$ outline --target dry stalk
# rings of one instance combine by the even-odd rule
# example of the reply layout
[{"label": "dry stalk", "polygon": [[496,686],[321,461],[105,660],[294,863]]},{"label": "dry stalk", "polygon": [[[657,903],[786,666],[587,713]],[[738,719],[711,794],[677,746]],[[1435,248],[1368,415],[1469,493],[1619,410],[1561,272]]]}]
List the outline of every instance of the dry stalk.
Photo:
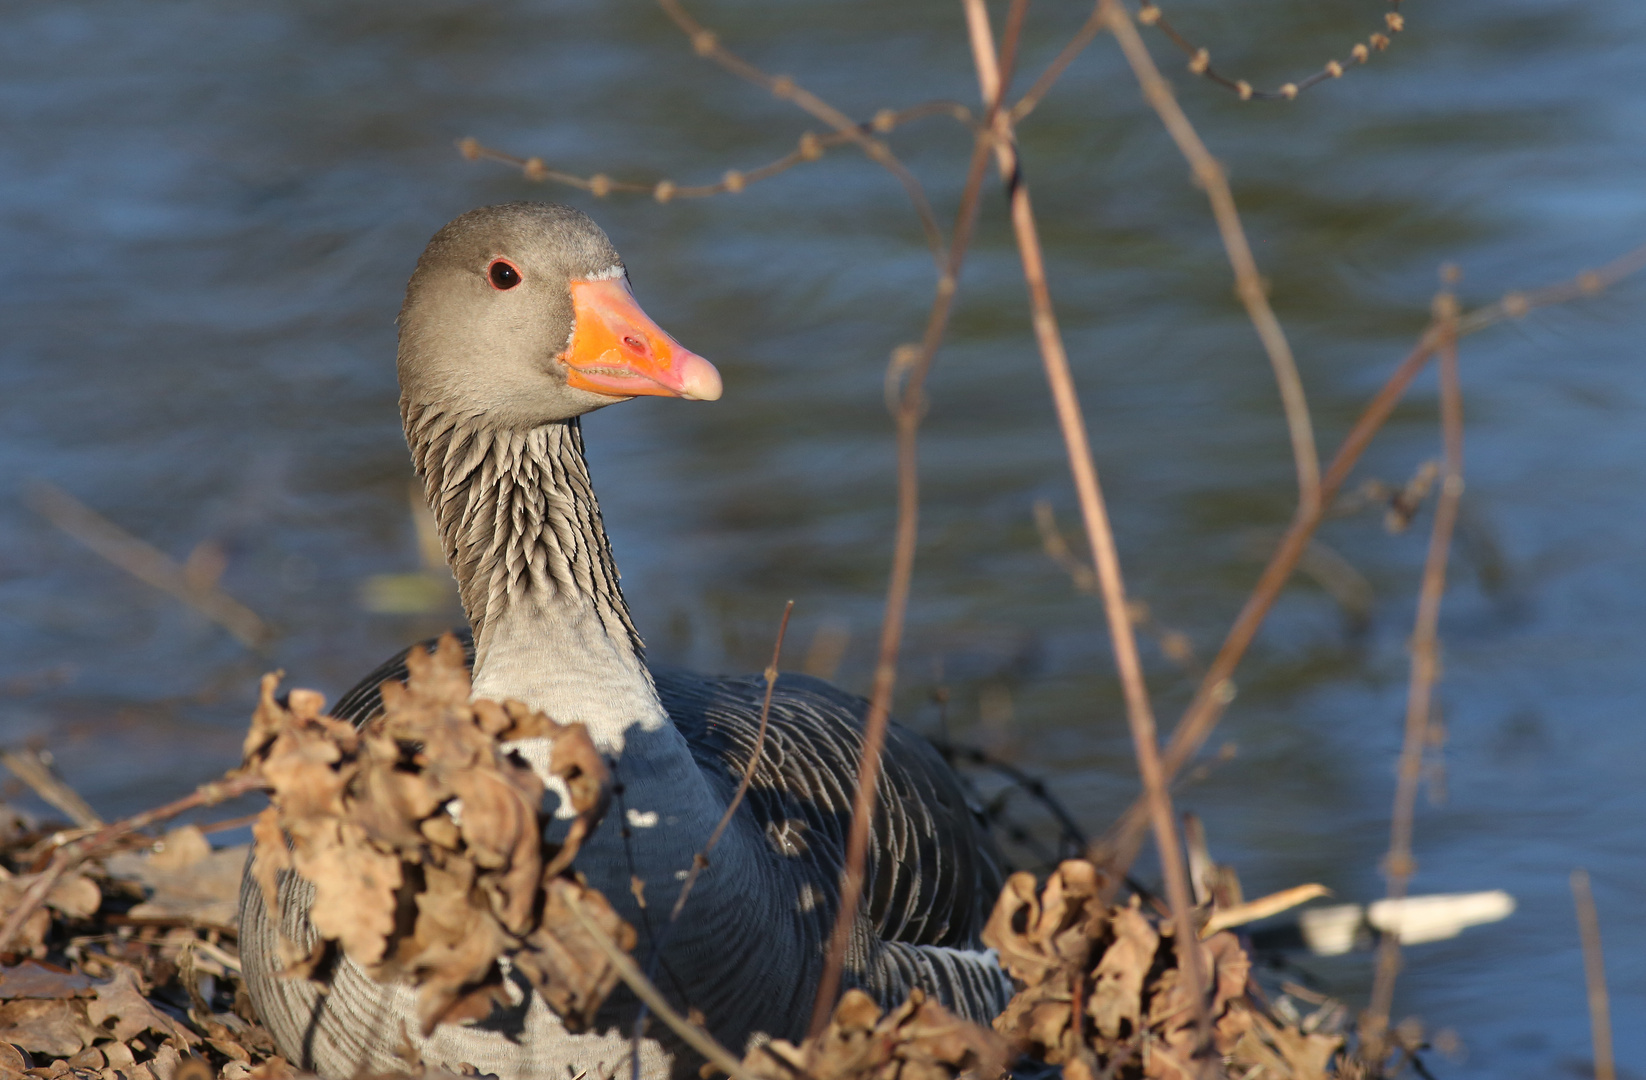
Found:
[{"label": "dry stalk", "polygon": [[[795,601],[789,600],[785,606],[777,633],[771,661],[763,673],[766,685],[755,743],[741,779],[733,798],[700,852],[696,853],[673,907],[662,935],[653,946],[647,972],[654,975],[664,947],[702,870],[709,866],[708,856],[713,851],[747,793],[764,750],[768,729],[771,704],[782,650]],[[632,1028],[632,1041],[634,1045],[632,1075],[638,1077],[640,1068],[639,1041],[643,1037],[647,1017],[650,1011],[649,1005],[643,1001]]]},{"label": "dry stalk", "polygon": [[1617,1080],[1613,1053],[1609,1004],[1597,911],[1594,903],[1589,876],[1586,870],[1577,869],[1572,872],[1570,880],[1583,949],[1588,1003],[1591,1025],[1595,1080]]},{"label": "dry stalk", "polygon": [[1287,338],[1267,299],[1267,290],[1246,237],[1224,169],[1202,142],[1146,48],[1129,13],[1118,0],[1100,0],[1101,11],[1128,61],[1146,99],[1193,170],[1195,178],[1206,193],[1236,280],[1236,291],[1268,355],[1281,396],[1298,478],[1300,516],[1314,513],[1320,501],[1319,460],[1305,393]]},{"label": "dry stalk", "polygon": [[787,628],[795,601],[789,600],[785,606],[775,640],[772,658],[763,673],[766,686],[755,743],[736,792],[706,843],[702,851],[693,856],[693,864],[684,882],[670,915],[671,925],[679,918],[691,890],[702,869],[709,865],[708,855],[713,851],[746,795],[763,752],[768,730],[770,710]]},{"label": "dry stalk", "polygon": [[0,762],[51,806],[68,816],[75,825],[82,829],[95,830],[105,823],[91,806],[76,792],[55,775],[47,761],[39,751],[32,749],[0,750]]},{"label": "dry stalk", "polygon": [[258,775],[232,775],[203,784],[190,794],[161,806],[110,824],[58,848],[46,868],[38,874],[0,927],[0,942],[10,942],[63,875],[87,859],[108,853],[129,840],[134,833],[191,809],[214,805],[267,786]]},{"label": "dry stalk", "polygon": [[[1307,548],[1323,517],[1318,506],[1314,514],[1293,519],[1237,616],[1165,748],[1163,766],[1167,776],[1174,776],[1204,743],[1235,694],[1232,676]],[[1432,327],[1377,393],[1355,423],[1324,474],[1320,488],[1321,506],[1329,506],[1377,431],[1385,423],[1411,383],[1426,364],[1437,345]],[[1098,843],[1098,848],[1112,853],[1108,861],[1118,868],[1129,866],[1140,845],[1148,812],[1147,797],[1140,797]]]},{"label": "dry stalk", "polygon": [[1042,74],[1011,108],[1010,117],[1015,126],[1034,110],[1071,63],[1092,42],[1103,27],[1105,19],[1101,3],[1097,3],[1087,20],[1064,46]]},{"label": "dry stalk", "polygon": [[727,71],[765,90],[781,100],[790,101],[854,144],[867,156],[893,174],[903,186],[920,220],[929,246],[940,269],[945,261],[942,234],[923,187],[884,142],[866,133],[846,115],[786,75],[773,76],[727,50],[721,45],[717,34],[696,21],[677,0],[658,0],[659,6],[688,37],[696,54],[714,61]]},{"label": "dry stalk", "polygon": [[[999,172],[1008,191],[1011,219],[1031,304],[1033,325],[1069,459],[1127,705],[1127,714],[1175,924],[1180,966],[1189,981],[1201,1046],[1210,1041],[1211,1021],[1205,1002],[1206,971],[1196,941],[1188,884],[1178,840],[1166,774],[1161,765],[1155,722],[1140,662],[1115,543],[1071,372],[1049,293],[1045,265],[1027,183],[1019,166],[1011,115],[991,107],[989,120]],[[1009,74],[1009,62],[999,62],[984,0],[962,0],[983,100],[998,103]]]},{"label": "dry stalk", "polygon": [[[612,194],[644,194],[663,202],[741,193],[750,185],[776,176],[802,164],[820,160],[826,151],[853,141],[849,136],[837,131],[819,135],[809,132],[802,136],[796,149],[762,166],[747,170],[728,170],[717,183],[687,185],[668,178],[647,182],[615,179],[604,173],[582,176],[548,167],[541,157],[523,157],[490,147],[471,137],[458,140],[458,149],[467,160],[492,160],[518,168],[525,179],[536,182],[554,182],[584,190],[601,199]],[[946,115],[969,127],[976,125],[970,109],[956,102],[936,100],[899,110],[881,109],[872,120],[855,125],[860,133],[886,133],[912,121],[935,115]]]},{"label": "dry stalk", "polygon": [[[1441,423],[1444,448],[1444,464],[1410,645],[1411,661],[1404,736],[1391,821],[1391,842],[1385,865],[1389,899],[1404,898],[1415,867],[1412,854],[1415,809],[1432,711],[1433,691],[1439,672],[1438,621],[1445,588],[1449,554],[1463,487],[1463,407],[1458,367],[1456,299],[1448,289],[1436,297],[1435,314],[1439,334]],[[1386,932],[1381,943],[1371,1000],[1362,1024],[1363,1052],[1370,1061],[1381,1061],[1400,960],[1399,935]]]},{"label": "dry stalk", "polygon": [[[858,779],[836,914],[808,1028],[808,1038],[815,1040],[827,1028],[838,996],[845,955],[861,896],[873,806],[907,608],[918,533],[918,431],[924,412],[923,386],[947,326],[957,288],[958,276],[969,246],[988,162],[989,141],[980,134],[975,144],[952,235],[918,354],[911,363],[897,400],[896,419],[898,447],[898,513],[893,559],[858,772]],[[999,98],[990,98],[990,115],[999,113]]]},{"label": "dry stalk", "polygon": [[703,1028],[677,1012],[670,1006],[656,987],[599,924],[577,905],[570,905],[569,909],[602,954],[613,966],[619,977],[639,999],[684,1041],[706,1059],[708,1063],[735,1080],[757,1080],[732,1053]]},{"label": "dry stalk", "polygon": [[[1384,14],[1383,24],[1388,33],[1374,32],[1365,41],[1352,46],[1347,60],[1329,59],[1316,74],[1294,82],[1288,82],[1271,91],[1255,90],[1247,80],[1229,78],[1212,67],[1209,49],[1195,46],[1174,28],[1154,0],[1146,0],[1138,12],[1137,20],[1159,30],[1190,58],[1188,70],[1234,93],[1242,100],[1295,100],[1299,94],[1327,80],[1343,77],[1349,65],[1364,65],[1370,62],[1372,53],[1385,51],[1391,43],[1391,36],[1404,30],[1404,18],[1394,9]],[[1392,7],[1398,7],[1400,0],[1391,0]]]},{"label": "dry stalk", "polygon": [[260,651],[273,636],[267,624],[254,612],[212,583],[197,580],[165,553],[129,533],[57,487],[40,481],[31,487],[27,498],[33,508],[70,536],[136,578],[179,599],[218,624],[249,648]]},{"label": "dry stalk", "polygon": [[[1331,506],[1356,464],[1417,375],[1423,370],[1439,344],[1439,329],[1432,324],[1358,417],[1322,476],[1319,506],[1314,514],[1294,518],[1249,594],[1167,744],[1163,761],[1167,776],[1175,776],[1202,747],[1236,692],[1231,678],[1308,546],[1324,515],[1323,508]],[[1508,319],[1518,319],[1534,309],[1596,295],[1625,278],[1646,269],[1646,245],[1640,245],[1596,269],[1583,271],[1572,279],[1533,290],[1507,293],[1497,301],[1460,316],[1455,326],[1459,339]],[[1148,811],[1145,797],[1140,797],[1097,845],[1115,854],[1109,861],[1123,868],[1129,865],[1139,845]]]}]

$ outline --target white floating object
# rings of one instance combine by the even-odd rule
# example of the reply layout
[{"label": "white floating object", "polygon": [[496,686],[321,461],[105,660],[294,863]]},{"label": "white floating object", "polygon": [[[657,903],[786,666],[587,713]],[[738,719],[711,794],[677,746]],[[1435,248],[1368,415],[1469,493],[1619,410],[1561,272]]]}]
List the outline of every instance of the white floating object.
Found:
[{"label": "white floating object", "polygon": [[1456,936],[1467,927],[1501,921],[1515,910],[1515,900],[1504,890],[1462,894],[1439,894],[1373,902],[1368,908],[1367,919],[1376,929],[1396,934],[1403,944],[1415,944],[1448,939]]},{"label": "white floating object", "polygon": [[1419,944],[1453,938],[1467,927],[1500,921],[1516,910],[1513,897],[1501,890],[1462,894],[1436,894],[1393,900],[1379,900],[1366,907],[1358,904],[1334,905],[1303,910],[1297,920],[1307,948],[1316,955],[1330,956],[1346,954],[1361,944],[1368,926],[1396,935],[1403,945]]},{"label": "white floating object", "polygon": [[1323,956],[1341,955],[1353,951],[1363,930],[1365,914],[1364,906],[1357,904],[1343,904],[1307,909],[1299,913],[1298,922],[1305,943],[1312,953]]}]

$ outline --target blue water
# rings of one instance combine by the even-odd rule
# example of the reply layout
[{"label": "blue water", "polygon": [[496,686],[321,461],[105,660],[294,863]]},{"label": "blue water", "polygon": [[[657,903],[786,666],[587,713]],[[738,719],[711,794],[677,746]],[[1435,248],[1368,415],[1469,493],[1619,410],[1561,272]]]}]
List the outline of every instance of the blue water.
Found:
[{"label": "blue water", "polygon": [[[389,652],[456,616],[373,614],[360,601],[368,577],[418,568],[391,361],[400,288],[427,235],[464,208],[517,197],[566,199],[596,214],[624,253],[647,311],[725,374],[722,403],[635,402],[592,417],[585,430],[636,619],[659,656],[713,670],[760,667],[783,600],[797,598],[792,662],[846,634],[838,681],[865,689],[892,536],[892,441],[881,398],[885,357],[920,332],[933,272],[900,187],[846,150],[732,197],[666,204],[544,187],[453,151],[464,134],[584,174],[698,183],[781,156],[813,122],[696,58],[649,4],[17,2],[0,21],[0,738],[39,741],[106,815],[153,805],[234,764],[257,673],[274,667],[335,695]],[[1449,1078],[1581,1075],[1589,1054],[1582,971],[1566,876],[1577,865],[1595,875],[1621,1063],[1646,1069],[1646,726],[1646,617],[1646,288],[1635,282],[1465,342],[1469,477],[1464,529],[1444,614],[1445,801],[1419,806],[1416,892],[1507,888],[1521,905],[1510,921],[1409,951],[1396,1011],[1457,1032],[1467,1054],[1429,1064]],[[1421,328],[1441,263],[1460,265],[1466,302],[1568,277],[1646,239],[1646,9],[1634,2],[1459,2],[1406,5],[1407,32],[1371,64],[1288,105],[1241,104],[1189,76],[1163,39],[1149,39],[1206,139],[1230,169],[1255,248],[1297,352],[1324,447],[1331,448]],[[1267,364],[1236,302],[1204,201],[1107,41],[1099,40],[1021,134],[1062,318],[1133,592],[1209,656],[1290,512],[1292,468]],[[951,729],[1011,751],[1099,830],[1137,788],[1100,615],[1041,551],[1030,507],[1047,498],[1070,529],[1074,506],[1026,317],[1012,242],[993,184],[954,326],[929,388],[922,540],[898,709],[918,727],[936,723],[930,690],[947,686]],[[1237,680],[1242,691],[1215,738],[1239,753],[1180,799],[1207,820],[1214,853],[1239,867],[1248,895],[1315,879],[1358,901],[1378,896],[1427,511],[1405,535],[1385,535],[1374,514],[1332,523],[1321,538],[1365,578],[1377,599],[1362,627],[1306,578],[1292,585]],[[976,97],[957,4],[695,4],[730,46],[861,116],[934,97]],[[1380,25],[1386,5],[1365,0],[1192,0],[1166,10],[1224,69],[1266,86],[1301,76]],[[226,553],[224,587],[280,629],[263,655],[70,541],[24,501],[34,481],[55,484],[180,560],[204,540]],[[1438,452],[1433,377],[1421,381],[1356,474],[1399,483]],[[953,122],[930,118],[891,137],[949,219],[969,141]],[[1037,72],[1086,11],[1043,3],[1032,10],[1023,70]],[[1370,964],[1365,956],[1303,962],[1328,991],[1363,1002]],[[1163,724],[1176,718],[1190,684],[1152,647],[1147,656]]]}]

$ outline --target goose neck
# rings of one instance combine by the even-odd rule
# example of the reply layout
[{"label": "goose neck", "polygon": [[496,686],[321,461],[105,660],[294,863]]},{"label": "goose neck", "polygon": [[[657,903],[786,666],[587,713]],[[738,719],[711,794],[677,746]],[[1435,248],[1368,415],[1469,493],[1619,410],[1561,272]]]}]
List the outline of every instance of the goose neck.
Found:
[{"label": "goose neck", "polygon": [[521,430],[487,427],[481,418],[453,418],[435,410],[404,406],[406,433],[477,643],[473,690],[477,697],[520,700],[562,722],[585,722],[598,742],[621,744],[622,730],[637,722],[651,729],[663,722],[663,712],[645,665],[643,645],[629,617],[588,471],[577,419]]}]

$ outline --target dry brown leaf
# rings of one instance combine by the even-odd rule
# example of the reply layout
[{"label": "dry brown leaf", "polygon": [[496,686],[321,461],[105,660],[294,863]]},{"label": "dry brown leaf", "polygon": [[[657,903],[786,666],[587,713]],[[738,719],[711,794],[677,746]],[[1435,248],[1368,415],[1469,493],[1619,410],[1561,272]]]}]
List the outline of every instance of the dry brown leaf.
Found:
[{"label": "dry brown leaf", "polygon": [[[448,634],[432,653],[415,649],[407,656],[408,682],[383,684],[384,712],[359,732],[322,714],[319,695],[293,690],[285,708],[275,698],[275,677],[266,677],[247,742],[247,764],[271,783],[273,805],[254,826],[257,856],[252,869],[274,913],[280,872],[291,868],[316,886],[310,919],[320,934],[378,979],[406,978],[418,988],[418,1015],[426,1033],[437,1023],[481,1018],[505,996],[499,957],[507,955],[573,1027],[587,1022],[615,984],[616,973],[573,923],[568,905],[577,904],[628,949],[635,937],[600,895],[568,875],[582,839],[606,811],[610,787],[608,770],[582,725],[562,725],[517,703],[472,702],[461,646]],[[576,819],[561,846],[544,843],[543,781],[505,744],[520,738],[548,738],[552,771],[565,782]],[[319,946],[306,956],[287,956],[291,969],[309,974],[327,969]]]},{"label": "dry brown leaf", "polygon": [[1064,1068],[1068,1080],[1093,1080],[1101,1076],[1147,1077],[1151,1080],[1194,1080],[1208,1053],[1246,1055],[1249,1064],[1269,1068],[1278,1080],[1314,1080],[1342,1040],[1324,1036],[1313,1037],[1265,1017],[1247,997],[1251,960],[1235,936],[1225,931],[1193,943],[1212,978],[1206,1002],[1212,1024],[1212,1048],[1201,1051],[1194,993],[1180,972],[1173,928],[1133,900],[1128,906],[1103,909],[1098,901],[1100,878],[1090,865],[1073,861],[1063,863],[1039,891],[1028,875],[1014,875],[999,899],[984,936],[1022,987],[993,1025],[1015,1051]]},{"label": "dry brown leaf", "polygon": [[362,828],[347,820],[315,823],[293,851],[296,871],[315,886],[315,898],[309,917],[322,936],[337,941],[349,956],[365,967],[380,963],[396,926],[396,893],[402,879],[400,859],[365,842]]},{"label": "dry brown leaf", "polygon": [[66,971],[35,961],[29,961],[14,967],[0,967],[0,1000],[25,998],[42,999],[56,999],[91,996],[96,983],[84,974]]},{"label": "dry brown leaf", "polygon": [[92,1023],[112,1033],[115,1039],[124,1041],[146,1031],[176,1040],[187,1047],[199,1043],[199,1038],[185,1026],[160,1011],[146,999],[138,983],[137,972],[125,965],[116,965],[111,979],[97,987],[95,999],[87,1005],[87,1015]]},{"label": "dry brown leaf", "polygon": [[952,1080],[964,1073],[988,1079],[1000,1075],[1006,1062],[1006,1047],[994,1033],[956,1017],[917,988],[906,1002],[884,1015],[867,993],[853,989],[844,994],[827,1028],[819,1037],[798,1046],[777,1039],[749,1051],[743,1063],[754,1075],[771,1080],[793,1080],[798,1073],[814,1080]]},{"label": "dry brown leaf", "polygon": [[167,1045],[162,1045],[157,1051],[153,1059],[146,1063],[153,1073],[157,1080],[177,1080],[177,1074],[184,1058],[174,1047]]},{"label": "dry brown leaf", "polygon": [[71,918],[87,918],[96,913],[101,905],[101,893],[97,885],[90,878],[78,873],[70,873],[54,884],[45,897],[45,905]]},{"label": "dry brown leaf", "polygon": [[[10,940],[0,943],[0,954],[44,956],[45,952],[44,939],[50,928],[52,919],[49,911],[39,906],[24,921]],[[27,877],[0,882],[0,911],[12,911],[19,902],[28,882]]]},{"label": "dry brown leaf", "polygon": [[27,1051],[57,1058],[65,1058],[78,1052],[102,1034],[87,1021],[84,1003],[73,1000],[20,999],[0,1005],[0,1041],[11,1043]]},{"label": "dry brown leaf", "polygon": [[[560,728],[552,734],[550,770],[565,783],[576,816],[558,853],[550,862],[544,873],[559,874],[569,866],[583,840],[605,814],[609,805],[611,786],[608,766],[593,743],[584,724],[574,723]],[[519,702],[508,702],[510,706],[519,706]]]},{"label": "dry brown leaf", "polygon": [[299,1075],[283,1057],[275,1055],[251,1071],[249,1080],[294,1080]]},{"label": "dry brown leaf", "polygon": [[547,880],[543,915],[539,927],[526,938],[524,948],[512,957],[516,968],[522,972],[573,1032],[586,1029],[603,1000],[615,986],[619,975],[571,910],[577,907],[625,951],[632,951],[637,939],[634,929],[618,916],[602,894],[579,880],[560,875]]},{"label": "dry brown leaf", "polygon": [[1038,891],[1032,874],[1016,873],[1007,882],[982,936],[985,943],[998,951],[1003,966],[1017,979],[1034,985],[1072,967],[1083,967],[1089,959],[1096,941],[1102,936],[1106,917],[1099,900],[1100,878],[1094,865],[1080,860],[1069,860],[1060,865]]},{"label": "dry brown leaf", "polygon": [[1092,993],[1087,1003],[1087,1011],[1100,1036],[1111,1041],[1124,1041],[1140,1032],[1144,981],[1153,963],[1160,937],[1141,910],[1135,901],[1126,908],[1116,909],[1111,920],[1113,943],[1106,949],[1092,973]]},{"label": "dry brown leaf", "polygon": [[193,825],[186,825],[167,832],[149,856],[149,863],[157,870],[172,872],[182,871],[209,857],[212,852],[211,844],[200,829]]},{"label": "dry brown leaf", "polygon": [[1255,1010],[1248,1014],[1248,1026],[1232,1050],[1232,1064],[1242,1073],[1261,1068],[1260,1075],[1285,1080],[1320,1080],[1330,1075],[1331,1061],[1345,1045],[1342,1035],[1317,1032],[1305,1033],[1293,1026],[1276,1023]]},{"label": "dry brown leaf", "polygon": [[200,926],[233,927],[236,919],[239,888],[248,848],[244,845],[214,850],[199,829],[190,826],[168,833],[158,849],[150,853],[121,853],[104,859],[105,870],[115,878],[138,882],[150,895],[127,913],[135,918],[181,919]]},{"label": "dry brown leaf", "polygon": [[0,1041],[0,1070],[12,1072],[22,1072],[33,1067],[32,1062],[19,1048],[8,1042]]}]

